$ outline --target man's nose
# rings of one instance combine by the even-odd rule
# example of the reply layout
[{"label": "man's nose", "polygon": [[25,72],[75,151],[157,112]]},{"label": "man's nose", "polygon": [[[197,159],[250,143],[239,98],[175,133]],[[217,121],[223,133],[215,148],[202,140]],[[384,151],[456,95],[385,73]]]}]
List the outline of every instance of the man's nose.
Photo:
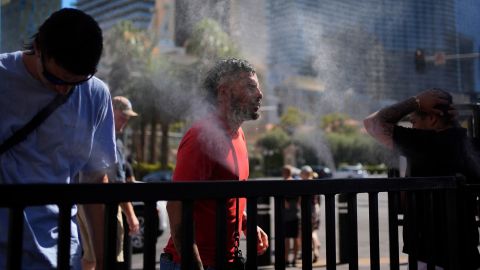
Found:
[{"label": "man's nose", "polygon": [[259,89],[258,89],[257,93],[257,97],[260,101],[263,97],[263,92]]}]

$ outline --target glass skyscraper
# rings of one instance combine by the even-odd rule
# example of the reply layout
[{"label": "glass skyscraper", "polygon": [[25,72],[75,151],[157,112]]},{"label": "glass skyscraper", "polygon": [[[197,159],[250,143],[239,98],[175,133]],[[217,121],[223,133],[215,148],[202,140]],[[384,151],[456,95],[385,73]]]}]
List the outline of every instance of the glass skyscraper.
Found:
[{"label": "glass skyscraper", "polygon": [[19,50],[23,48],[24,43],[29,42],[32,35],[36,33],[39,26],[53,12],[61,8],[61,0],[4,0],[0,2],[0,52],[7,52]]},{"label": "glass skyscraper", "polygon": [[[435,61],[438,55],[452,56],[457,54],[478,51],[478,40],[473,39],[472,34],[478,36],[478,26],[467,33],[459,22],[463,18],[458,18],[459,10],[480,10],[477,0],[402,0],[372,0],[366,1],[344,0],[328,1],[306,0],[268,0],[266,6],[268,17],[270,53],[268,57],[270,77],[269,82],[275,87],[285,88],[285,81],[292,76],[313,78],[322,89],[317,96],[321,97],[333,93],[343,93],[350,92],[377,100],[399,100],[413,95],[426,88],[433,87],[447,88],[461,98],[468,98],[476,89],[480,75],[475,69],[475,59],[456,60],[447,58],[445,65]],[[415,68],[414,54],[417,49],[423,50],[427,61],[424,69],[419,70]]]},{"label": "glass skyscraper", "polygon": [[118,0],[114,1],[104,0],[79,0],[76,5],[80,9],[84,11],[96,19],[103,31],[106,31],[119,22],[128,20],[132,22],[135,27],[139,29],[147,29],[151,22],[156,0]]}]

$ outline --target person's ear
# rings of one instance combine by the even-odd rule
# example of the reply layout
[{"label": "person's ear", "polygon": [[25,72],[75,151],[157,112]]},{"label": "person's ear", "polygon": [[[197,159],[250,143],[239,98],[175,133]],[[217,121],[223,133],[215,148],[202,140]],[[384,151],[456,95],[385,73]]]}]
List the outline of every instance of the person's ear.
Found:
[{"label": "person's ear", "polygon": [[229,89],[226,84],[220,84],[217,88],[217,99],[218,101],[222,101],[227,97],[229,96]]},{"label": "person's ear", "polygon": [[439,115],[435,114],[431,113],[433,114],[428,114],[427,117],[428,125],[431,127],[436,127],[437,123],[438,124],[440,117]]}]

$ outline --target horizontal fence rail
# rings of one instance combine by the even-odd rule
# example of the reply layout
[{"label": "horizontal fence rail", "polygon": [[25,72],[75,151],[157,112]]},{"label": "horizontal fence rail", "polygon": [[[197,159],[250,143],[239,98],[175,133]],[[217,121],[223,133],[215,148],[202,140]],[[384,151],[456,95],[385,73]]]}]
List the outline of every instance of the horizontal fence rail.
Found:
[{"label": "horizontal fence rail", "polygon": [[[447,200],[457,188],[457,179],[453,177],[437,177],[435,178],[415,178],[331,179],[307,181],[261,180],[241,182],[233,181],[127,184],[50,184],[2,185],[0,189],[0,207],[10,209],[10,223],[8,257],[8,269],[21,269],[22,231],[23,223],[22,212],[25,207],[48,204],[56,204],[60,207],[58,269],[68,268],[70,253],[70,218],[72,205],[98,203],[106,205],[106,217],[113,215],[118,207],[118,203],[128,201],[145,201],[145,232],[144,269],[155,269],[155,235],[153,217],[156,213],[155,201],[164,200],[183,201],[184,236],[183,247],[192,246],[194,240],[193,223],[193,205],[196,200],[210,199],[216,201],[217,219],[216,241],[217,251],[216,257],[217,265],[216,269],[227,269],[225,257],[226,252],[225,225],[226,210],[225,203],[227,198],[247,197],[247,231],[254,231],[257,226],[257,202],[259,197],[274,197],[275,212],[275,269],[285,269],[284,223],[283,221],[285,196],[301,196],[302,228],[302,269],[312,269],[311,238],[311,197],[320,193],[325,199],[325,218],[327,269],[336,269],[336,258],[335,197],[338,193],[345,195],[348,214],[348,262],[351,269],[358,269],[358,243],[357,194],[366,192],[369,196],[369,209],[370,253],[371,269],[380,269],[379,251],[378,192],[388,192],[389,204],[389,225],[391,269],[399,269],[398,242],[398,191],[446,191]],[[106,222],[107,230],[105,236],[105,269],[112,269],[115,262],[115,233],[107,233],[116,230],[114,222]],[[248,233],[247,238],[247,269],[257,269],[256,244],[256,233]],[[184,248],[182,252],[182,269],[190,269],[193,254],[192,249]],[[455,235],[449,235],[449,240],[455,242]],[[450,222],[450,228],[455,228],[455,222]],[[451,265],[455,265],[455,258],[451,257]],[[446,209],[453,215],[455,209]]]},{"label": "horizontal fence rail", "polygon": [[0,207],[6,207],[32,205],[75,203],[83,204],[94,203],[110,203],[128,201],[188,200],[232,198],[239,197],[284,196],[324,194],[358,193],[398,191],[435,190],[456,188],[455,177],[421,178],[415,178],[338,179],[330,179],[310,181],[255,180],[242,182],[230,181],[186,182],[178,182],[130,184],[25,184],[14,185],[2,183],[0,191]]}]

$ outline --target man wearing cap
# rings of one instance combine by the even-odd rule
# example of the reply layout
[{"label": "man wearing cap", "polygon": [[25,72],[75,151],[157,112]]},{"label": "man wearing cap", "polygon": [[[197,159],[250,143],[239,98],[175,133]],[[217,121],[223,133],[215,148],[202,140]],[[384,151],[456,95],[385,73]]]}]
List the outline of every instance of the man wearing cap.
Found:
[{"label": "man wearing cap", "polygon": [[[407,158],[408,166],[406,175],[414,177],[443,176],[453,176],[460,174],[466,177],[467,182],[478,181],[480,176],[478,160],[474,156],[467,138],[465,129],[461,128],[454,116],[452,104],[452,97],[448,92],[438,89],[429,89],[415,96],[382,109],[368,116],[364,121],[365,128],[376,140],[391,149],[395,149]],[[406,204],[404,222],[404,246],[403,251],[418,262],[418,269],[427,269],[426,261],[431,263],[441,270],[446,266],[449,248],[444,236],[448,235],[446,228],[445,203],[444,198],[435,193],[430,198],[428,193],[415,192],[415,201]],[[475,218],[475,202],[471,196],[459,196],[458,204],[459,246],[458,254],[461,266],[457,269],[478,269],[480,265],[480,255],[477,247],[479,243],[479,236]],[[409,114],[412,128],[401,127],[396,123]],[[433,211],[424,204],[433,199]],[[415,203],[416,211],[411,211],[413,203]],[[425,220],[431,214],[434,220]],[[428,240],[433,237],[433,242]]]},{"label": "man wearing cap", "polygon": [[[108,179],[110,183],[125,183],[129,182],[126,174],[127,170],[127,160],[125,154],[125,148],[119,135],[122,133],[130,118],[139,115],[133,109],[131,103],[126,97],[120,96],[115,96],[112,101],[114,117],[116,138],[116,145],[117,163],[109,168],[108,173]],[[119,210],[117,216],[117,265],[116,269],[127,269],[124,265],[124,254],[123,250],[124,236],[125,232],[122,215],[122,211],[125,214],[129,229],[129,234],[139,233],[139,222],[135,214],[133,206],[131,202],[124,202],[119,204]],[[96,259],[94,255],[93,249],[90,243],[90,237],[89,228],[86,227],[85,218],[83,210],[83,206],[80,206],[78,218],[83,244],[84,253],[82,259],[82,266],[83,270],[91,269],[95,269],[96,263]]]}]

